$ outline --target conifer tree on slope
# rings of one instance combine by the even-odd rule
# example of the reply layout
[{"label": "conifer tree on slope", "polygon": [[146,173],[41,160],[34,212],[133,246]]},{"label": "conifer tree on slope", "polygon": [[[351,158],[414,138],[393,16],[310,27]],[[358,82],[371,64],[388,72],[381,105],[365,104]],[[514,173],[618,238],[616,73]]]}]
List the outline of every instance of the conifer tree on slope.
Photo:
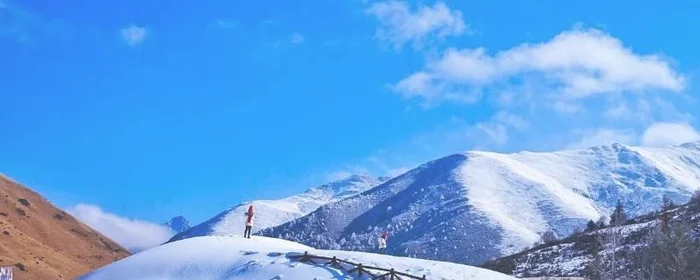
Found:
[{"label": "conifer tree on slope", "polygon": [[672,201],[668,195],[664,194],[662,198],[662,211],[667,211],[672,209],[676,207],[675,203]]},{"label": "conifer tree on slope", "polygon": [[614,227],[620,226],[627,222],[627,215],[621,200],[618,199],[616,206],[613,212],[610,217],[610,225]]}]

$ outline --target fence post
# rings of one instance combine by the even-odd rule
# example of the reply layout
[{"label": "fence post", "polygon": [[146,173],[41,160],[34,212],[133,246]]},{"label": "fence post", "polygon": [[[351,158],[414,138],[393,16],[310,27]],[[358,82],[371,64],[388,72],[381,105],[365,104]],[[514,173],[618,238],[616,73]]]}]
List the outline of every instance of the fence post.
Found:
[{"label": "fence post", "polygon": [[360,263],[359,262],[358,267],[359,276],[362,277],[363,268],[362,267],[362,263]]},{"label": "fence post", "polygon": [[423,275],[422,280],[426,280],[426,275]]},{"label": "fence post", "polygon": [[395,276],[394,269],[395,268],[391,268],[390,273],[390,279],[392,280],[396,279],[393,277]]}]

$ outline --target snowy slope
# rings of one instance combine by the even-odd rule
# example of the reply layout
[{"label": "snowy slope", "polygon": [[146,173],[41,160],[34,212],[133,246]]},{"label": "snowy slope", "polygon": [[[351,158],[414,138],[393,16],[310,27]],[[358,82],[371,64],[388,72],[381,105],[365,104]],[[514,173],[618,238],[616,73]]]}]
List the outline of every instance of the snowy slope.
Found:
[{"label": "snowy slope", "polygon": [[390,234],[389,250],[392,254],[473,264],[479,264],[489,259],[517,252],[539,240],[540,234],[551,229],[559,236],[567,236],[577,227],[583,227],[588,220],[608,215],[618,198],[622,198],[630,215],[638,215],[657,209],[665,193],[677,202],[686,202],[692,191],[700,188],[700,143],[689,143],[684,145],[666,148],[642,148],[616,144],[583,149],[544,153],[523,152],[511,154],[476,151],[453,155],[432,161],[359,195],[321,207],[307,216],[262,232],[265,236],[280,237],[323,249],[374,250],[379,232],[386,231]]},{"label": "snowy slope", "polygon": [[[585,276],[587,267],[594,257],[591,252],[596,245],[600,237],[610,233],[611,227],[582,233],[530,249],[485,263],[483,267],[499,271],[519,277],[562,277],[571,276],[580,277]],[[620,274],[624,275],[632,270],[635,255],[634,251],[645,246],[647,234],[660,224],[662,212],[657,212],[630,219],[626,224],[619,227],[620,239],[618,246],[613,249],[610,245],[606,245],[603,249],[602,255],[610,255],[614,249],[620,257],[617,261]],[[700,209],[685,205],[664,212],[670,217],[669,223],[681,223],[693,225],[695,234],[700,233]]]},{"label": "snowy slope", "polygon": [[415,275],[426,275],[427,279],[481,279],[506,280],[515,278],[489,270],[451,263],[378,255],[365,253],[316,250],[300,244],[283,240],[256,236],[249,240],[238,236],[206,236],[186,239],[150,249],[104,267],[78,278],[82,280],[161,279],[220,279],[224,280],[251,279],[291,279],[371,279],[365,276],[361,278],[355,274],[351,275],[341,270],[325,266],[303,264],[286,257],[291,254],[299,254],[305,251],[315,255],[332,256],[373,266],[389,268]]},{"label": "snowy slope", "polygon": [[344,179],[308,189],[304,193],[277,200],[257,200],[250,202],[245,202],[221,213],[211,219],[204,222],[174,236],[169,242],[197,236],[212,235],[219,235],[242,234],[244,228],[245,214],[249,205],[253,205],[256,213],[255,220],[254,232],[267,228],[277,226],[305,215],[328,203],[336,201],[353,196],[380,184],[386,178],[378,178],[362,175],[353,175]]}]

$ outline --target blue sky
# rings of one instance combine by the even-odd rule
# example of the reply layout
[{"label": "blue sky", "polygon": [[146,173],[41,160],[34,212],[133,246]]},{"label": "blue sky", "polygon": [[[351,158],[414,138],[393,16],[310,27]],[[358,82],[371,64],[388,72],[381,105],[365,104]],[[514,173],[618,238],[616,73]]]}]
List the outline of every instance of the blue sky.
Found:
[{"label": "blue sky", "polygon": [[286,197],[314,185],[352,173],[395,174],[431,159],[470,149],[512,152],[523,150],[546,151],[619,142],[635,145],[667,145],[698,139],[696,79],[700,66],[697,12],[700,5],[693,1],[616,1],[357,1],[177,1],[166,4],[152,1],[66,1],[0,0],[0,171],[36,189],[63,208],[86,202],[121,216],[158,222],[182,213],[197,223],[245,199]]}]

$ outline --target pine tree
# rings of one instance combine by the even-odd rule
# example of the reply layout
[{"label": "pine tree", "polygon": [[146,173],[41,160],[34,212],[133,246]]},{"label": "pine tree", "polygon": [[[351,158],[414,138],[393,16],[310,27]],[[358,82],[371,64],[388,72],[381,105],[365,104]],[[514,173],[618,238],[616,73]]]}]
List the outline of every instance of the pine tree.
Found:
[{"label": "pine tree", "polygon": [[689,204],[691,208],[696,210],[700,210],[700,189],[694,192],[690,199]]},{"label": "pine tree", "polygon": [[557,241],[558,239],[557,235],[551,230],[547,230],[549,231],[544,232],[540,237],[543,244],[548,244]]},{"label": "pine tree", "polygon": [[596,228],[598,229],[602,229],[606,227],[606,226],[605,222],[604,217],[600,217],[596,223]]},{"label": "pine tree", "polygon": [[632,279],[700,279],[700,266],[696,265],[700,262],[700,242],[696,239],[692,237],[692,224],[684,222],[668,224],[665,228],[659,227],[652,229],[646,238],[645,242],[646,246],[642,247],[634,253],[634,263],[637,267],[634,269],[639,273]]},{"label": "pine tree", "polygon": [[607,272],[606,260],[606,256],[603,250],[605,245],[600,237],[596,237],[588,249],[588,250],[592,257],[589,263],[587,263],[583,273],[586,277],[586,279],[593,280],[601,280],[605,279]]},{"label": "pine tree", "polygon": [[661,210],[663,211],[667,211],[672,209],[676,207],[676,206],[673,202],[668,196],[669,195],[664,194],[662,198],[662,205]]},{"label": "pine tree", "polygon": [[671,218],[668,213],[669,212],[664,212],[661,214],[660,221],[660,228],[662,231],[666,231],[668,228],[669,223],[671,219]]},{"label": "pine tree", "polygon": [[610,217],[610,225],[614,227],[620,226],[627,222],[627,215],[621,200],[618,199],[616,206],[613,212]]},{"label": "pine tree", "polygon": [[589,220],[586,226],[586,232],[592,231],[597,229],[597,224],[593,220]]}]

